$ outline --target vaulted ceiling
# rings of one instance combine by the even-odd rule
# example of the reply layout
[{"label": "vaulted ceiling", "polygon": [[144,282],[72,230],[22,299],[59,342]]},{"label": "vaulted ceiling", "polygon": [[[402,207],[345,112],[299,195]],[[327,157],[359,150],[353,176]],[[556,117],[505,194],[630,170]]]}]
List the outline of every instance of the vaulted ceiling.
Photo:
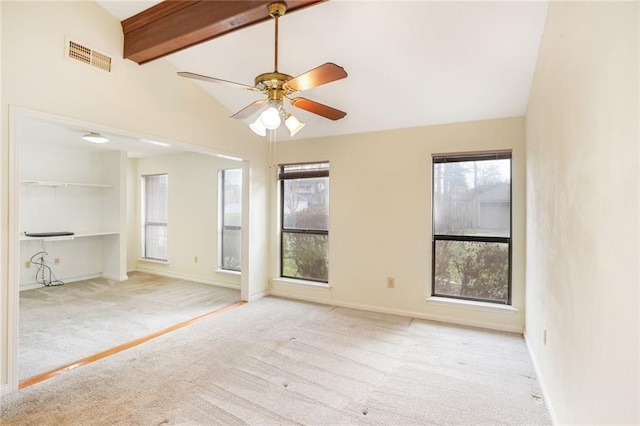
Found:
[{"label": "vaulted ceiling", "polygon": [[[331,0],[288,13],[279,20],[279,71],[295,76],[326,62],[333,62],[345,68],[348,78],[303,92],[304,96],[347,112],[347,117],[338,121],[331,121],[285,104],[285,108],[308,124],[294,139],[356,133],[524,115],[547,12],[548,2],[492,2]],[[273,71],[274,41],[274,20],[267,20],[165,56],[180,71],[187,71],[251,85],[258,74]],[[230,115],[261,97],[259,94],[223,85],[197,81],[201,87],[228,109]],[[99,0],[100,4],[121,21],[152,6],[156,1],[119,1]],[[277,138],[288,139],[283,131]]]}]

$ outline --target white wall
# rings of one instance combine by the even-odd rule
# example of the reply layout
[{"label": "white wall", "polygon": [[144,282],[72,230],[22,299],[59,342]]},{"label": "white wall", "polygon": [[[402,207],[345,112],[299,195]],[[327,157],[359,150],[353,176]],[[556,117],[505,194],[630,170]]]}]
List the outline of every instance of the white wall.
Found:
[{"label": "white wall", "polygon": [[[103,276],[114,279],[126,279],[124,261],[121,256],[126,246],[120,239],[125,238],[124,219],[121,209],[126,201],[120,194],[125,187],[121,177],[126,160],[125,154],[117,151],[101,152],[79,150],[43,142],[31,143],[23,140],[20,147],[20,180],[25,181],[66,182],[89,184],[112,185],[108,187],[82,186],[56,186],[20,183],[19,232],[71,231],[76,234],[75,239],[60,241],[25,240],[20,242],[20,284],[22,289],[36,286],[35,276],[39,268],[28,262],[35,253],[46,251],[45,261],[57,279],[67,282]],[[109,236],[78,237],[78,235],[105,231],[115,233]],[[52,264],[57,257],[59,264]]]},{"label": "white wall", "polygon": [[[110,188],[80,187],[69,186],[63,187],[20,184],[21,197],[19,230],[24,231],[39,232],[55,230],[68,230],[78,232],[97,231],[102,230],[103,205],[102,200],[106,193],[120,190],[118,186]],[[103,157],[100,152],[81,151],[64,148],[50,147],[44,144],[40,145],[22,144],[21,149],[20,174],[21,180],[36,180],[40,181],[108,184],[102,180]],[[110,230],[119,231],[116,226]]]},{"label": "white wall", "polygon": [[[272,279],[272,293],[280,295],[474,325],[520,332],[524,326],[524,249],[525,245],[524,122],[523,118],[501,119],[344,136],[324,139],[277,143],[277,161],[283,163],[330,160],[329,290],[282,283]],[[520,310],[514,314],[470,307],[441,305],[425,302],[431,291],[431,228],[432,154],[441,153],[498,150],[513,149],[513,306]],[[387,277],[395,277],[395,289],[387,289]],[[271,230],[275,242],[276,229]],[[273,265],[279,262],[274,254]],[[272,201],[274,210],[278,204]]]},{"label": "white wall", "polygon": [[[640,420],[638,227],[640,212],[638,206],[638,147],[639,143],[638,124],[638,2],[551,2],[526,116],[527,162],[527,303],[526,336],[541,376],[554,417],[561,424],[639,424]],[[548,334],[546,346],[542,340],[545,328]]]},{"label": "white wall", "polygon": [[[267,260],[268,246],[263,236],[267,236],[269,186],[264,178],[267,168],[268,144],[261,138],[257,137],[242,123],[228,119],[229,112],[205,93],[194,82],[176,77],[176,70],[165,60],[157,60],[142,66],[122,59],[123,36],[120,22],[94,2],[16,2],[2,1],[1,6],[2,76],[1,94],[0,187],[1,206],[0,217],[1,280],[0,295],[2,319],[0,330],[0,390],[7,389],[9,346],[17,345],[17,336],[8,332],[17,326],[4,320],[9,313],[8,267],[18,270],[18,265],[9,265],[9,250],[15,237],[8,235],[10,216],[17,206],[9,205],[9,139],[8,121],[10,105],[84,121],[117,130],[127,134],[191,144],[249,160],[251,166],[249,195],[253,209],[250,213],[248,232],[258,236],[249,238],[250,267],[244,279],[248,280],[248,298],[267,290]],[[67,35],[97,50],[113,55],[113,73],[107,74],[85,65],[64,59],[64,43]]]},{"label": "white wall", "polygon": [[[129,267],[151,272],[156,272],[240,288],[240,275],[215,272],[218,268],[218,212],[219,208],[218,179],[219,170],[227,168],[241,168],[241,162],[201,154],[186,153],[136,159],[135,181],[137,196],[135,201],[136,213],[129,227],[135,229],[135,244],[128,249],[135,254],[129,258],[135,260]],[[162,264],[141,260],[141,219],[140,184],[142,175],[157,174],[168,173],[168,250],[169,264]]]}]

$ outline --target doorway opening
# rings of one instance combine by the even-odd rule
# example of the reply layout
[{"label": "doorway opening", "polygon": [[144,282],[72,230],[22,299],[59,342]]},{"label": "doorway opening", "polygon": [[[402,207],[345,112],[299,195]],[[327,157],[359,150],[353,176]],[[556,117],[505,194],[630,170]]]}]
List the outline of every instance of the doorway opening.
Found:
[{"label": "doorway opening", "polygon": [[[10,202],[14,208],[10,216],[10,242],[9,335],[8,379],[10,391],[17,389],[19,382],[91,355],[142,337],[246,299],[247,275],[238,270],[229,275],[220,269],[219,242],[219,170],[240,169],[245,176],[249,169],[249,161],[201,148],[164,140],[153,140],[117,129],[12,107],[10,125]],[[141,176],[150,170],[165,170],[172,180],[169,186],[169,232],[159,244],[165,244],[170,257],[161,263],[144,257],[141,250],[142,221]],[[110,140],[106,144],[89,143],[81,137],[90,132],[99,133]],[[242,265],[247,265],[247,248],[242,246]],[[240,193],[247,194],[248,184],[244,178]],[[245,209],[240,212],[242,222],[248,221]]]}]

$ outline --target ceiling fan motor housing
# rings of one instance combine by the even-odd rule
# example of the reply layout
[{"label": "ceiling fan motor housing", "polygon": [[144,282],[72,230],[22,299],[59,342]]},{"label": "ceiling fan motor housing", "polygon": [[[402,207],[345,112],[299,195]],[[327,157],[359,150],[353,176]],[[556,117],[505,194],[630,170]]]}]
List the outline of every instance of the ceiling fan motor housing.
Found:
[{"label": "ceiling fan motor housing", "polygon": [[[274,19],[275,27],[274,71],[261,74],[254,78],[254,87],[221,79],[185,72],[178,72],[179,75],[200,80],[231,85],[267,95],[267,99],[255,101],[246,107],[232,115],[231,118],[242,119],[247,118],[268,106],[269,111],[273,105],[278,110],[283,119],[287,117],[295,119],[291,114],[287,114],[282,105],[286,97],[292,106],[331,120],[338,120],[345,117],[346,113],[326,105],[302,97],[290,98],[290,95],[338,80],[345,78],[347,74],[344,68],[330,62],[326,63],[295,77],[278,71],[278,20],[287,12],[287,4],[283,1],[276,1],[268,4],[267,9],[270,16]],[[264,128],[258,130],[251,128],[257,133],[264,137]],[[296,133],[304,124],[298,123]]]},{"label": "ceiling fan motor housing", "polygon": [[293,77],[287,74],[276,72],[271,72],[258,75],[255,79],[255,87],[261,90],[267,91],[269,100],[278,100],[282,101],[285,94],[289,93],[284,87],[286,82],[293,79]]}]

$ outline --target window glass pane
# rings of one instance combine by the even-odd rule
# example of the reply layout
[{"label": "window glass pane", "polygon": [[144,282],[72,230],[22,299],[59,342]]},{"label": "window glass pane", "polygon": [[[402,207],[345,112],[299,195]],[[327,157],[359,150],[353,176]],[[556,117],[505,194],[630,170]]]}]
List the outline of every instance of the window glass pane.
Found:
[{"label": "window glass pane", "polygon": [[168,175],[145,176],[144,178],[146,222],[163,223],[167,223],[167,193]]},{"label": "window glass pane", "polygon": [[240,271],[241,267],[241,230],[231,229],[222,229],[222,268],[231,270]]},{"label": "window glass pane", "polygon": [[241,226],[242,196],[242,169],[230,169],[223,171],[223,189],[224,193],[223,208],[223,225],[228,226]]},{"label": "window glass pane", "polygon": [[508,299],[509,255],[509,243],[495,243],[435,240],[435,277],[434,294],[442,296],[452,296],[506,303]]},{"label": "window glass pane", "polygon": [[304,229],[328,231],[329,177],[323,177],[321,178],[312,178],[287,180],[283,181],[284,185],[283,198],[283,228],[288,229]]},{"label": "window glass pane", "polygon": [[289,233],[284,232],[282,240],[282,276],[287,277],[316,280],[328,282],[328,235]]},{"label": "window glass pane", "polygon": [[511,159],[491,160],[465,161],[434,164],[433,200],[434,206],[434,234],[441,235],[456,235],[510,237],[510,192]]},{"label": "window glass pane", "polygon": [[145,225],[145,253],[144,257],[163,260],[167,260],[167,227],[163,225]]},{"label": "window glass pane", "polygon": [[167,260],[167,203],[168,175],[157,175],[143,176],[144,198],[144,220],[145,224],[144,229],[144,257],[163,260]]}]

